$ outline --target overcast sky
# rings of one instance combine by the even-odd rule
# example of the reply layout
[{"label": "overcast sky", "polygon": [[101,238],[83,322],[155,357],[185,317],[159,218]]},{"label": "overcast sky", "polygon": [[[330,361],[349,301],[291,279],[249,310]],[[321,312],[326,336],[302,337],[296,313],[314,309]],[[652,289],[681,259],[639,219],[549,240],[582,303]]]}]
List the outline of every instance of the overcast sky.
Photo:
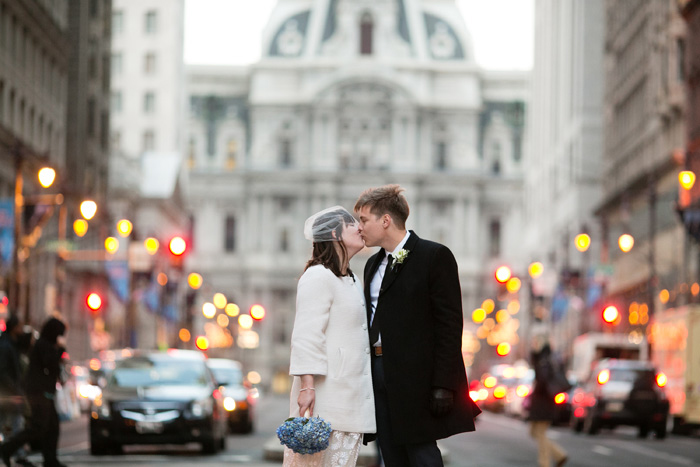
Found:
[{"label": "overcast sky", "polygon": [[[185,61],[189,64],[232,65],[252,63],[260,57],[261,33],[276,0],[185,0]],[[474,40],[476,62],[487,69],[531,69],[533,60],[534,0],[456,0]]]}]

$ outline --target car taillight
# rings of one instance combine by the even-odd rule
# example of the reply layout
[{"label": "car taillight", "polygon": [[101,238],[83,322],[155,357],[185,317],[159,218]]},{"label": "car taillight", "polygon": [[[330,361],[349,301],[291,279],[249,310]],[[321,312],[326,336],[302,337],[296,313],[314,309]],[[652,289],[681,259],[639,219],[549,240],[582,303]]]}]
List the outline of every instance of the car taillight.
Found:
[{"label": "car taillight", "polygon": [[656,382],[659,387],[662,388],[667,384],[667,376],[663,373],[659,372],[656,376]]},{"label": "car taillight", "polygon": [[604,369],[598,374],[597,381],[600,385],[603,385],[609,381],[610,375],[610,371],[606,369]]},{"label": "car taillight", "polygon": [[554,398],[555,403],[557,404],[561,404],[565,403],[568,399],[568,394],[564,392],[560,392],[562,393],[558,393]]},{"label": "car taillight", "polygon": [[479,399],[479,391],[477,390],[471,390],[473,391],[469,391],[469,396],[472,400],[473,401],[478,401]]}]

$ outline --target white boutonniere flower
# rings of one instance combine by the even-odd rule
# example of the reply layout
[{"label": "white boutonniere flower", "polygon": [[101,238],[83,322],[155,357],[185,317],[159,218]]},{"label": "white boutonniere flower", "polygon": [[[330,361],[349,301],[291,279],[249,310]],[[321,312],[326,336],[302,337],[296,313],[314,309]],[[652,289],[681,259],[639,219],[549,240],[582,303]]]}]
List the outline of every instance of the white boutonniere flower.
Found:
[{"label": "white boutonniere flower", "polygon": [[402,249],[398,251],[393,259],[391,267],[392,271],[396,269],[397,265],[403,264],[409,253],[409,250],[403,249]]}]

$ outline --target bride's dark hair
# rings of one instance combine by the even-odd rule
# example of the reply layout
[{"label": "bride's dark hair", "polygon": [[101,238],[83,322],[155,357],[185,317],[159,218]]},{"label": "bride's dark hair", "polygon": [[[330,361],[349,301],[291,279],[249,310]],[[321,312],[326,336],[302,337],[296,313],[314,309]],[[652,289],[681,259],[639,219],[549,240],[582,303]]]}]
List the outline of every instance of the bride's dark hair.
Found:
[{"label": "bride's dark hair", "polygon": [[[305,270],[314,265],[322,265],[333,272],[338,278],[343,276],[341,268],[343,264],[349,261],[348,254],[342,236],[343,226],[354,223],[357,221],[345,210],[329,212],[320,216],[314,221],[314,226],[321,225],[327,226],[332,225],[332,229],[335,233],[335,237],[340,248],[340,256],[334,245],[335,241],[313,242],[312,256],[305,266]],[[347,271],[348,275],[353,275],[348,265]]]}]

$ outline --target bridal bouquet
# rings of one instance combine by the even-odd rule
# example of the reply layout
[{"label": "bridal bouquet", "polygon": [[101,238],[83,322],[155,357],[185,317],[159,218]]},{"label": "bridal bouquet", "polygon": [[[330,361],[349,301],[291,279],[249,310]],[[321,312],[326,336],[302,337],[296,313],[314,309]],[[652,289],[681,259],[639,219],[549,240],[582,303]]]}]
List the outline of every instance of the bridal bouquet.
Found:
[{"label": "bridal bouquet", "polygon": [[289,448],[296,453],[305,454],[313,454],[324,450],[328,447],[331,433],[331,424],[318,417],[313,418],[299,417],[293,417],[284,421],[276,430],[277,435],[281,443]]}]

